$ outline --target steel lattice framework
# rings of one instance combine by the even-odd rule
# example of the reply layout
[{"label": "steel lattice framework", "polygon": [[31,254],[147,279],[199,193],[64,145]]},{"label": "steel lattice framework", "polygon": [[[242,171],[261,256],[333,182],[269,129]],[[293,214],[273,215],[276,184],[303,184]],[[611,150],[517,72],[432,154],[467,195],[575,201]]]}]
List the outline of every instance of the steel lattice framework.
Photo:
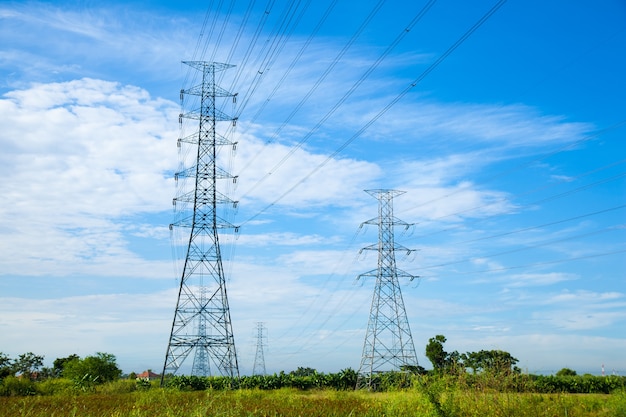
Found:
[{"label": "steel lattice framework", "polygon": [[265,330],[264,323],[258,321],[257,326],[257,336],[256,353],[253,368],[252,375],[266,375],[265,358],[264,360]]},{"label": "steel lattice framework", "polygon": [[417,358],[399,283],[399,278],[408,278],[412,280],[416,277],[396,268],[395,251],[404,251],[408,253],[413,251],[395,243],[394,230],[396,226],[410,227],[411,225],[394,217],[393,212],[393,198],[404,193],[403,191],[378,189],[365,191],[379,200],[378,217],[362,223],[378,225],[378,243],[361,249],[378,251],[378,268],[358,276],[360,277],[375,277],[376,281],[358,376],[357,389],[372,388],[374,375],[381,372],[401,369],[418,365]]},{"label": "steel lattice framework", "polygon": [[189,231],[189,236],[176,307],[162,375],[162,383],[166,373],[175,374],[193,350],[194,354],[191,375],[207,376],[212,374],[211,365],[223,376],[239,376],[238,366],[220,249],[218,229],[235,227],[217,215],[218,204],[237,204],[217,190],[217,180],[234,177],[216,165],[217,147],[234,144],[215,132],[218,122],[232,122],[236,121],[216,108],[216,98],[236,96],[215,85],[215,74],[234,66],[228,64],[197,61],[182,62],[201,72],[201,83],[186,90],[181,90],[181,102],[185,94],[199,97],[200,107],[187,113],[180,113],[180,123],[184,118],[198,121],[198,131],[188,136],[181,137],[178,141],[179,147],[191,147],[196,153],[195,163],[189,167],[184,167],[175,175],[176,181],[189,179],[195,183],[192,190],[179,193],[174,200],[174,204],[187,207],[187,213],[171,225],[170,229],[177,227]]}]

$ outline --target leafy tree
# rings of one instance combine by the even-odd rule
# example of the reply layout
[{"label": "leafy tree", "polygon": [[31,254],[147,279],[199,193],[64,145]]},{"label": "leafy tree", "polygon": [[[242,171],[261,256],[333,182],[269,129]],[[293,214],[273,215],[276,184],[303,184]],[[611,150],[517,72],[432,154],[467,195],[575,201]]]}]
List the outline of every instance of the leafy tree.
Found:
[{"label": "leafy tree", "polygon": [[575,376],[577,375],[576,371],[573,370],[568,368],[563,368],[557,372],[556,375],[557,376],[559,377],[564,376]]},{"label": "leafy tree", "polygon": [[29,353],[22,354],[14,361],[13,366],[14,372],[22,375],[30,379],[43,365],[43,356],[36,355],[31,352],[27,352]]},{"label": "leafy tree", "polygon": [[471,368],[475,374],[478,371],[488,371],[494,373],[501,373],[520,372],[521,370],[514,365],[520,361],[509,353],[501,350],[482,350],[478,352],[471,352],[461,355],[465,366]]},{"label": "leafy tree", "polygon": [[99,352],[94,356],[88,356],[83,359],[77,358],[72,359],[64,363],[63,368],[63,375],[68,378],[80,381],[88,380],[94,383],[102,383],[119,379],[122,372],[118,367],[116,363],[116,357],[111,354]]},{"label": "leafy tree", "polygon": [[444,349],[443,345],[446,341],[445,336],[441,335],[437,335],[434,337],[429,339],[429,341],[425,349],[425,354],[432,364],[435,371],[439,373],[443,372],[445,368],[448,356],[448,353]]},{"label": "leafy tree", "polygon": [[317,372],[315,369],[308,367],[298,367],[296,371],[291,371],[289,374],[293,376],[305,377],[306,376],[312,376],[317,374]]},{"label": "leafy tree", "polygon": [[13,375],[13,367],[11,363],[11,360],[9,356],[1,352],[0,353],[0,378],[4,378],[8,376]]},{"label": "leafy tree", "polygon": [[458,375],[466,371],[464,362],[463,361],[463,356],[459,352],[455,350],[455,351],[448,353],[446,359],[446,369],[449,373],[453,374]]},{"label": "leafy tree", "polygon": [[80,359],[80,357],[76,354],[72,354],[67,357],[63,358],[58,358],[54,360],[53,365],[53,374],[56,378],[57,377],[63,376],[63,372],[65,364],[71,361],[76,359]]}]

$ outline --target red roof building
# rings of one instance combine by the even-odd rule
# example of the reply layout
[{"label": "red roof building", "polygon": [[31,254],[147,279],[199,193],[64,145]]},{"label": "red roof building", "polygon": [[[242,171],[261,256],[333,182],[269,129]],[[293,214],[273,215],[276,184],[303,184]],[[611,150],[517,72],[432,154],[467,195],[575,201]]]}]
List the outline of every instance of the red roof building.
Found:
[{"label": "red roof building", "polygon": [[160,377],[160,375],[155,373],[150,370],[148,370],[136,375],[137,378],[144,379],[152,380],[159,379]]}]

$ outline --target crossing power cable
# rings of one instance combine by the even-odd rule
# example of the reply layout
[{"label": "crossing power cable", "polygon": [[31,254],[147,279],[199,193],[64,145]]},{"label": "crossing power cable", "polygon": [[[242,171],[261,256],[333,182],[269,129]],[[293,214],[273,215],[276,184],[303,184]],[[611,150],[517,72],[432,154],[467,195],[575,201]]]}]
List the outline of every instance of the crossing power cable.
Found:
[{"label": "crossing power cable", "polygon": [[[304,317],[308,317],[309,319],[306,325],[301,329],[300,333],[293,337],[294,342],[300,338],[309,328],[316,321],[320,311],[324,310],[327,304],[330,303],[330,299],[326,298],[318,310],[318,312],[313,315],[309,314],[314,305],[319,305],[318,299],[322,296],[323,291],[327,286],[333,277],[337,276],[336,272],[339,267],[344,264],[344,260],[351,249],[360,231],[360,227],[353,235],[347,247],[343,252],[339,261],[335,265],[330,274],[328,274],[320,289],[315,297],[309,304],[305,310],[299,315],[292,327],[300,323]],[[342,281],[338,280],[334,289],[329,292],[334,295],[337,292]],[[348,298],[344,295],[343,299],[338,304],[343,304]],[[354,265],[355,261],[353,261],[350,266]],[[286,333],[280,336],[282,338]]]},{"label": "crossing power cable", "polygon": [[[309,47],[310,44],[317,34],[329,16],[339,0],[333,0],[317,23],[312,32],[299,50],[297,54],[279,80],[275,85],[273,89],[263,102],[257,111],[252,117],[248,125],[253,125],[258,118],[265,109],[267,105],[280,88],[301,58],[304,53]],[[262,150],[258,153],[243,167],[241,172],[244,172],[259,156],[272,141],[266,141]]]},{"label": "crossing power cable", "polygon": [[[614,231],[619,230],[624,230],[626,224],[621,224],[612,226],[586,233],[553,240],[544,241],[540,243],[525,246],[521,248],[512,249],[491,254],[484,255],[480,255],[480,259],[491,258],[508,254],[515,253],[549,245],[554,243],[558,243],[566,241],[575,240],[581,238]],[[474,257],[437,264],[423,266],[418,269],[423,270],[436,268],[469,262],[477,258],[475,257]]]},{"label": "crossing power cable", "polygon": [[[214,62],[216,54],[220,47],[221,42],[231,17],[236,0],[231,0],[230,5],[226,13],[226,16],[223,20],[221,28],[217,37],[213,51],[210,57],[209,62]],[[205,49],[202,54],[203,58],[209,45],[208,42],[205,45]],[[215,19],[217,19],[218,13],[215,14]],[[218,11],[221,7],[221,3],[220,2],[220,7],[218,7]]]},{"label": "crossing power cable", "polygon": [[[234,54],[237,49],[242,36],[246,27],[252,11],[257,0],[252,0],[248,2],[248,7],[245,12],[243,18],[236,35],[235,36],[230,50],[227,56],[226,63],[228,63],[232,61]],[[219,79],[221,82],[222,78]]]},{"label": "crossing power cable", "polygon": [[[530,161],[524,162],[513,167],[496,173],[480,181],[482,184],[487,183],[499,178],[504,177],[520,170],[526,168],[544,160],[580,145],[591,140],[596,139],[609,132],[620,128],[626,124],[626,118],[606,128],[600,130],[592,134],[565,144],[559,147],[554,150],[535,158]],[[430,200],[403,211],[404,214],[418,208],[422,207],[455,195],[470,188],[469,186],[459,188],[454,191],[442,196]]]},{"label": "crossing power cable", "polygon": [[273,143],[282,131],[310,98],[317,89],[333,70],[341,60],[368,25],[378,12],[385,2],[387,0],[379,0],[356,31],[317,80],[305,95],[267,141],[267,143]]},{"label": "crossing power cable", "polygon": [[497,272],[519,269],[527,269],[532,267],[550,265],[555,264],[572,262],[580,260],[609,256],[626,253],[626,249],[621,249],[619,250],[602,252],[572,257],[553,260],[537,262],[527,264],[512,266],[497,268],[492,268],[476,271],[455,272],[455,275],[467,275],[484,273]]},{"label": "crossing power cable", "polygon": [[328,7],[320,19],[318,19],[316,26],[301,47],[295,57],[267,97],[263,101],[263,102],[257,111],[250,120],[249,124],[253,125],[282,85],[295,66],[299,61],[303,54],[308,48],[310,44],[317,34],[337,4],[338,0],[333,0]]},{"label": "crossing power cable", "polygon": [[481,26],[507,1],[505,0],[500,0],[484,15],[471,27],[435,61],[389,103],[321,163],[310,172],[289,188],[269,204],[241,224],[242,226],[257,218],[284,198],[321,169],[355,140],[359,137],[373,124],[406,95],[429,74]]},{"label": "crossing power cable", "polygon": [[[574,188],[567,191],[555,194],[527,203],[522,206],[515,206],[513,210],[482,217],[478,219],[427,233],[411,237],[409,240],[413,240],[457,229],[509,214],[524,208],[532,207],[538,204],[547,202],[564,197],[610,182],[623,178],[626,174],[622,173],[595,182]],[[522,196],[527,196],[561,184],[557,183],[543,186],[521,193],[467,209],[462,210],[433,218],[432,221],[440,220],[448,217],[455,216],[504,202],[513,200]],[[582,178],[616,166],[626,162],[626,160],[623,160],[580,174],[572,178],[574,180]]]},{"label": "crossing power cable", "polygon": [[[532,207],[538,204],[543,203],[572,195],[573,194],[610,182],[626,177],[626,173],[622,173],[617,175],[607,178],[566,191],[562,193],[556,194],[537,200],[518,208]],[[491,216],[487,216],[469,223],[453,226],[435,231],[436,232],[427,233],[411,238],[414,239],[419,239],[441,233],[478,223],[500,216],[502,214],[498,214]],[[611,210],[609,208],[605,211]]]},{"label": "crossing power cable", "polygon": [[237,72],[232,81],[230,86],[229,91],[234,91],[236,86],[237,86],[240,78],[243,74],[245,69],[247,68],[248,62],[253,51],[258,41],[264,27],[268,19],[275,1],[273,0],[269,0],[265,8],[261,18],[257,24],[257,26],[251,40],[248,43],[248,47],[245,52],[241,60],[241,62],[237,67]]},{"label": "crossing power cable", "polygon": [[454,245],[470,243],[512,235],[542,228],[556,225],[594,216],[626,208],[626,204],[624,205],[616,206],[601,210],[583,214],[568,218],[527,227],[483,237],[466,240],[458,242],[454,242]]},{"label": "crossing power cable", "polygon": [[344,94],[339,100],[296,145],[292,146],[285,156],[278,162],[245,193],[241,198],[243,198],[254,190],[277,170],[299,149],[310,139],[313,135],[345,102],[379,66],[393,50],[421,19],[436,2],[436,0],[430,0],[404,28],[400,33],[378,58]]},{"label": "crossing power cable", "polygon": [[259,63],[255,65],[256,70],[253,75],[253,78],[245,93],[242,96],[241,104],[236,115],[238,117],[245,109],[264,79],[267,73],[281,54],[284,48],[309,7],[312,0],[308,0],[303,7],[299,10],[299,6],[300,2],[291,4],[291,7],[285,10],[283,15],[279,20],[269,37],[265,47],[261,51],[257,60]]}]

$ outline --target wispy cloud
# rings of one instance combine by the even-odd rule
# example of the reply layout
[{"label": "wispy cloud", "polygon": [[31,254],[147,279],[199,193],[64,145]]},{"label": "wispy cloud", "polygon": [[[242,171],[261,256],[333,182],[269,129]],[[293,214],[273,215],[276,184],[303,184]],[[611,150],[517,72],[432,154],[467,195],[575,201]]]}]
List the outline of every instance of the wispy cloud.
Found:
[{"label": "wispy cloud", "polygon": [[1,206],[2,244],[8,265],[16,266],[5,272],[19,273],[27,258],[39,253],[40,262],[36,262],[26,274],[39,274],[53,270],[62,273],[94,271],[111,262],[101,273],[115,273],[120,256],[127,259],[127,273],[136,272],[130,265],[140,260],[128,250],[123,240],[124,227],[120,220],[141,213],[163,212],[164,202],[170,201],[173,182],[169,174],[175,166],[171,142],[162,140],[163,136],[176,136],[171,129],[175,108],[171,103],[151,97],[141,89],[90,79],[83,79],[65,83],[39,84],[25,90],[8,92],[0,102],[0,120],[7,126],[0,138],[4,149],[1,169],[7,180],[0,187],[3,194],[12,203]]},{"label": "wispy cloud", "polygon": [[551,285],[560,282],[574,280],[579,278],[576,274],[566,273],[548,272],[550,273],[542,273],[513,274],[507,277],[507,284],[512,287],[535,286],[540,286]]},{"label": "wispy cloud", "polygon": [[[180,67],[179,62],[187,52],[187,45],[194,43],[183,29],[190,24],[173,15],[166,16],[148,11],[138,13],[125,5],[115,3],[102,7],[76,7],[72,9],[40,2],[26,2],[0,6],[0,37],[11,40],[2,54],[2,66],[13,70],[12,75],[3,82],[13,87],[21,87],[34,80],[45,82],[56,80],[66,80],[68,76],[79,78],[86,76],[106,78],[107,67],[129,68],[134,66],[134,71],[128,71],[127,76],[132,77],[138,71],[144,75],[144,80],[176,77]],[[159,62],[162,70],[157,76],[152,70]],[[168,57],[179,57],[174,61]],[[161,65],[168,61],[170,65]]]}]

